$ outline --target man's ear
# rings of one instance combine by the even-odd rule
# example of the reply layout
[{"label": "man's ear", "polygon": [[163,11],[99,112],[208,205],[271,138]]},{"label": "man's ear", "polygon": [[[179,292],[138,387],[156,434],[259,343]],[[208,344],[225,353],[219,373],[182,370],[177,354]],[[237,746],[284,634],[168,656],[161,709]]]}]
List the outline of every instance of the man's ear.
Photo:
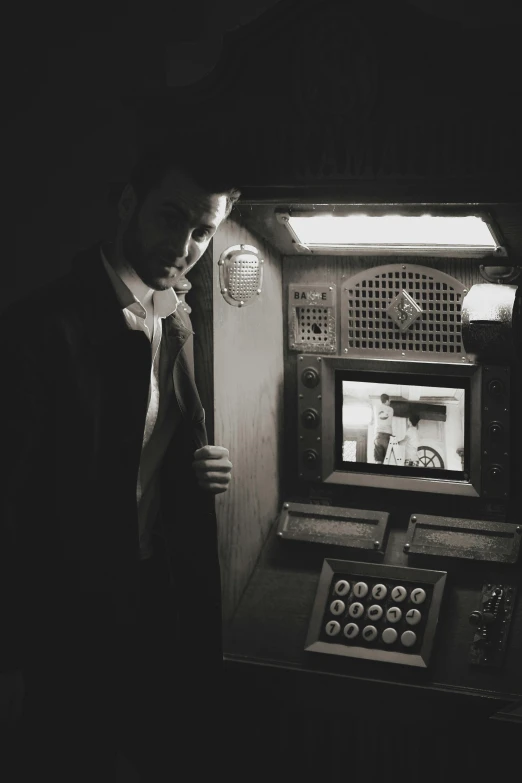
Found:
[{"label": "man's ear", "polygon": [[131,215],[136,207],[137,201],[136,195],[134,189],[129,182],[125,187],[120,197],[118,205],[118,216],[121,221],[126,221]]}]

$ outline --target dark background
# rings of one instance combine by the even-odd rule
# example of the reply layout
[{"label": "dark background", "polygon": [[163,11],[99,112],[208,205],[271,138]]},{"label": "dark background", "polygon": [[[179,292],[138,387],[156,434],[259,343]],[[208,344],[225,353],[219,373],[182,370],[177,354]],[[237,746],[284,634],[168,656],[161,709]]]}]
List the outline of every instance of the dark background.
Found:
[{"label": "dark background", "polygon": [[[159,89],[187,88],[212,71],[226,46],[226,36],[276,6],[292,5],[292,0],[191,0],[187,2],[131,1],[74,3],[54,0],[32,5],[19,4],[4,15],[7,88],[7,124],[14,133],[4,148],[3,169],[14,174],[9,201],[14,210],[13,220],[6,211],[6,226],[16,225],[15,238],[16,252],[4,252],[2,304],[66,270],[72,255],[110,230],[112,215],[106,204],[111,183],[124,182],[132,161],[135,129],[133,111],[124,99],[130,95],[146,95]],[[516,15],[521,4],[510,0],[496,0],[495,4],[465,0],[403,0],[433,16],[434,24],[461,25],[463,35],[499,36]],[[374,4],[377,14],[380,0],[365,0],[365,6]],[[488,49],[485,45],[482,66],[487,65]],[[197,110],[205,120],[205,102]],[[293,2],[297,15],[300,4]]]}]

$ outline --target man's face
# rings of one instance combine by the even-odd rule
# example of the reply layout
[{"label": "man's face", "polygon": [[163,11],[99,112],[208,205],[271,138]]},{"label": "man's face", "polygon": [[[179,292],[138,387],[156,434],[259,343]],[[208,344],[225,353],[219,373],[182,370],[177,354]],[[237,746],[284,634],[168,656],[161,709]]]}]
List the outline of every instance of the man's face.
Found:
[{"label": "man's face", "polygon": [[137,204],[133,188],[126,188],[127,200],[123,197],[120,206],[122,250],[126,261],[150,289],[163,290],[170,287],[196,263],[203,254],[218,227],[226,215],[227,197],[223,194],[207,194],[189,176],[175,170],[168,173],[159,187],[150,191],[141,206]]}]

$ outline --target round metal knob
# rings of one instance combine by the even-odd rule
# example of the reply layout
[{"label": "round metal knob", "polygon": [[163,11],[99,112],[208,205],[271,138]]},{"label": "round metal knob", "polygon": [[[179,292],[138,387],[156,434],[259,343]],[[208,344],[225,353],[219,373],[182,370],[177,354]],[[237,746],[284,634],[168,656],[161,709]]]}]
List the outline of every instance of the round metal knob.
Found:
[{"label": "round metal knob", "polygon": [[503,427],[501,423],[497,422],[492,422],[489,426],[489,430],[490,436],[492,440],[499,440],[503,433]]},{"label": "round metal knob", "polygon": [[494,379],[489,382],[488,386],[489,392],[493,395],[498,396],[504,392],[504,384],[499,379]]},{"label": "round metal knob", "polygon": [[469,623],[477,627],[484,625],[489,625],[495,621],[495,617],[492,613],[488,612],[482,612],[479,610],[474,610],[469,617]]},{"label": "round metal knob", "polygon": [[303,461],[305,465],[308,469],[313,469],[316,465],[318,461],[318,456],[317,452],[312,449],[309,449],[303,453]]},{"label": "round metal knob", "polygon": [[303,371],[301,375],[302,383],[308,388],[314,388],[319,382],[319,374],[316,369],[312,367],[308,367]]},{"label": "round metal knob", "polygon": [[301,419],[302,423],[305,427],[310,429],[316,427],[319,423],[319,413],[314,409],[310,408],[305,410],[302,414]]}]

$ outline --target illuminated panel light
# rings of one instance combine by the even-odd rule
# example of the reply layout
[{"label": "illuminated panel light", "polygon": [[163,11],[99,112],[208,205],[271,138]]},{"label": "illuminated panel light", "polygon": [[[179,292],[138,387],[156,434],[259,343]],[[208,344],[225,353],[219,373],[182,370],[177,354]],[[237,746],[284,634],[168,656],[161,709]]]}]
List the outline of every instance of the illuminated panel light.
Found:
[{"label": "illuminated panel light", "polygon": [[388,215],[382,216],[354,215],[346,216],[323,214],[304,216],[286,216],[285,221],[296,243],[305,250],[317,249],[366,252],[379,250],[395,253],[420,253],[482,255],[498,252],[502,250],[484,219],[478,216],[434,216]]}]

